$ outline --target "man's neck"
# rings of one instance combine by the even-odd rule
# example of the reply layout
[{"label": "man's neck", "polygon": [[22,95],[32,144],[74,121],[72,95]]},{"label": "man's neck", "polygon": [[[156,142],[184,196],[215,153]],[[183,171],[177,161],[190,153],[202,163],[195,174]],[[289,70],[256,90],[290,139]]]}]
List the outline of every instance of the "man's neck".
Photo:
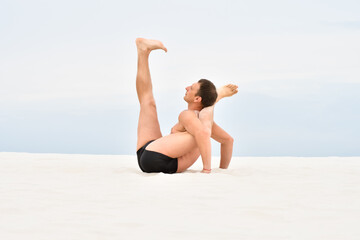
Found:
[{"label": "man's neck", "polygon": [[192,103],[188,103],[188,110],[192,110],[195,111],[193,110],[200,111],[202,110],[202,106],[200,104]]}]

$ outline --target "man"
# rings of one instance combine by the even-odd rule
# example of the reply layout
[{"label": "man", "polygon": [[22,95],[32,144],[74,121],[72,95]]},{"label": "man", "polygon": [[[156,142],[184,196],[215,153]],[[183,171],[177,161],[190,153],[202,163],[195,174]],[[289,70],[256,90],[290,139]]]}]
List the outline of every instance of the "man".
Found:
[{"label": "man", "polygon": [[148,61],[149,54],[152,50],[161,49],[167,52],[166,48],[160,41],[141,38],[137,38],[136,43],[138,54],[138,67],[136,81],[136,85],[137,93],[140,105],[140,111],[137,136],[137,154],[139,166],[143,172],[152,172],[179,173],[184,171],[192,165],[197,159],[201,155],[203,163],[203,173],[211,173],[211,146],[210,137],[221,143],[221,157],[220,168],[227,168],[231,160],[233,144],[233,138],[213,122],[213,115],[214,103],[224,97],[231,96],[237,93],[237,86],[229,84],[217,90],[211,82],[205,79],[199,81],[186,88],[187,91],[184,99],[188,104],[188,110],[183,111],[179,116],[179,121],[172,129],[171,134],[163,137],[161,133],[157,115],[156,106],[152,90],[152,85]]}]

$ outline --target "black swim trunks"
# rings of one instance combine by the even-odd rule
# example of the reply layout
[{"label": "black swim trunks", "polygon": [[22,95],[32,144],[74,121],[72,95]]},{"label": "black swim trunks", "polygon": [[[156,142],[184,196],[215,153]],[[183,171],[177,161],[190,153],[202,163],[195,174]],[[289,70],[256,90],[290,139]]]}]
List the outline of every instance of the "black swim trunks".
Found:
[{"label": "black swim trunks", "polygon": [[172,173],[176,173],[178,165],[178,159],[176,158],[172,158],[160,153],[152,151],[149,151],[145,149],[150,143],[154,141],[155,140],[151,140],[138,150],[137,153],[138,162],[140,169],[144,172],[150,173],[155,172]]}]

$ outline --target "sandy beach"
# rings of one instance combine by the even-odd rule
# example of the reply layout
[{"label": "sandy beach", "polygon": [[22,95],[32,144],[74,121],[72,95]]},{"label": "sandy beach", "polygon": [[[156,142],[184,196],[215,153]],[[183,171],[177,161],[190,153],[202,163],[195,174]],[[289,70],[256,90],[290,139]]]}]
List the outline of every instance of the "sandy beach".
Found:
[{"label": "sandy beach", "polygon": [[143,173],[139,169],[135,156],[102,155],[33,154],[27,153],[0,153],[0,239],[125,239],[307,239],[338,239],[360,239],[360,230],[358,223],[360,216],[360,157],[337,157],[315,158],[281,157],[234,157],[228,170],[218,169],[219,157],[213,157],[213,172],[209,174],[200,173],[202,166],[199,160],[187,171],[181,174]]}]

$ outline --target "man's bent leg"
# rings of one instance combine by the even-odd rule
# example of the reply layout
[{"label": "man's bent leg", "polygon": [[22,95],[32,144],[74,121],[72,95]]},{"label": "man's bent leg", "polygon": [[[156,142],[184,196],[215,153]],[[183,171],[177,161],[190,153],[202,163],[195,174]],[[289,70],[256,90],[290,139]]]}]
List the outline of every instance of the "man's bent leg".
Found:
[{"label": "man's bent leg", "polygon": [[[152,147],[152,151],[160,152],[168,156],[178,159],[178,168],[176,172],[179,173],[184,171],[194,164],[200,155],[200,151],[193,136],[187,132],[182,132],[180,133],[176,133],[160,138],[155,141],[151,143]],[[213,116],[214,106],[210,106],[201,110],[199,114],[199,118],[203,125],[207,127],[211,131],[213,123]]]},{"label": "man's bent leg", "polygon": [[163,136],[161,133],[157,114],[155,101],[153,96],[151,79],[148,60],[151,51],[157,49],[162,49],[167,51],[163,44],[159,41],[139,38],[135,40],[136,42],[138,54],[138,65],[136,81],[136,88],[139,101],[140,105],[140,110],[138,126],[137,133],[137,150],[151,140],[157,139]]},{"label": "man's bent leg", "polygon": [[150,149],[147,146],[147,150],[154,152],[160,153],[167,156],[171,158],[177,158],[178,164],[178,168],[176,172],[183,172],[192,165],[197,160],[200,155],[200,152],[198,148],[194,137],[190,133],[186,132],[179,132],[162,137],[149,144],[148,146],[152,145]]},{"label": "man's bent leg", "polygon": [[183,172],[193,165],[200,156],[200,151],[196,144],[195,144],[193,149],[191,151],[184,155],[178,158],[178,166],[177,173]]},{"label": "man's bent leg", "polygon": [[210,130],[211,133],[213,122],[213,114],[215,105],[213,105],[202,109],[199,113],[199,119],[203,125],[204,126]]}]

